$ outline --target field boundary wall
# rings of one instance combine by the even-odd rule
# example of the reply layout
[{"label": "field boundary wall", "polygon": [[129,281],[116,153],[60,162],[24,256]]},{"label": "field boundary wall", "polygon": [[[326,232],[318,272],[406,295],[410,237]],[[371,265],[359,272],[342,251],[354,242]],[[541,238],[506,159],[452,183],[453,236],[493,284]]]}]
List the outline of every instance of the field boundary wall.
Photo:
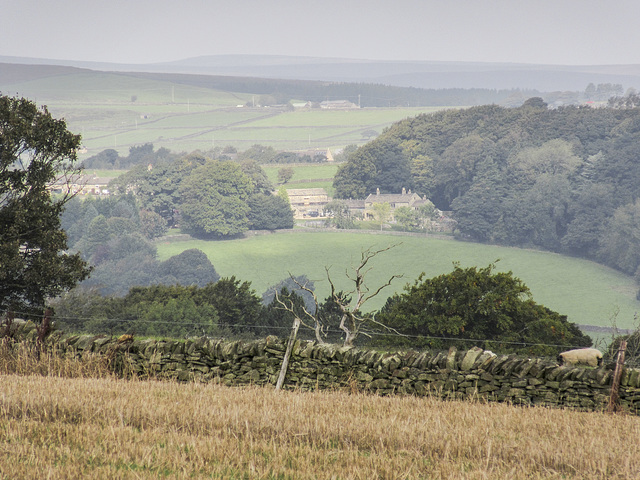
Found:
[{"label": "field boundary wall", "polygon": [[[476,348],[466,351],[409,351],[402,353],[391,353],[305,341],[296,341],[283,388],[307,390],[334,389],[351,389],[385,395],[434,395],[443,398],[467,399],[476,398],[516,404],[562,407],[592,411],[603,411],[608,404],[614,370],[612,364],[596,368],[577,366],[561,366],[549,358],[527,358],[514,355],[498,355]],[[251,385],[275,385],[280,371],[287,341],[273,336],[250,342],[205,338],[178,340],[135,339],[129,336],[117,338],[108,336],[66,335],[54,330],[45,341],[47,348],[60,355],[79,358],[88,353],[104,356],[120,372],[134,372],[140,376],[183,381],[214,382],[230,386]],[[640,369],[624,368],[619,391],[621,409],[634,414],[640,414]],[[34,340],[36,333],[34,323],[15,321],[12,335],[14,339]]]}]

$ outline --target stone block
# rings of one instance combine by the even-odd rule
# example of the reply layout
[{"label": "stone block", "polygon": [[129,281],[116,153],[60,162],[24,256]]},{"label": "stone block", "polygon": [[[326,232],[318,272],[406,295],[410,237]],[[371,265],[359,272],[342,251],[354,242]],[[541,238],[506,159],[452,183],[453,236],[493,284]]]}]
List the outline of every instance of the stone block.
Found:
[{"label": "stone block", "polygon": [[467,371],[471,370],[479,356],[483,353],[482,349],[478,347],[474,347],[467,351],[459,367],[461,371]]},{"label": "stone block", "polygon": [[371,382],[370,387],[371,390],[378,390],[385,389],[389,388],[390,384],[389,379],[380,378]]},{"label": "stone block", "polygon": [[456,357],[457,351],[456,347],[453,346],[449,348],[446,359],[446,363],[445,365],[447,369],[451,370],[455,370],[457,366]]}]

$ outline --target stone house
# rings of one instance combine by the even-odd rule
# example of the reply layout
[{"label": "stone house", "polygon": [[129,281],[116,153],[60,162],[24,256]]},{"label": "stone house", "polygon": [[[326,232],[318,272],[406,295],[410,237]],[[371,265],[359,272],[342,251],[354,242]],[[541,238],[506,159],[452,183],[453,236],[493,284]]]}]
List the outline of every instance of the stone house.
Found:
[{"label": "stone house", "polygon": [[393,213],[397,207],[407,207],[415,209],[429,201],[426,197],[422,198],[417,194],[402,188],[402,192],[399,194],[381,194],[378,187],[376,194],[371,194],[366,197],[364,201],[364,212],[365,218],[374,218],[373,205],[376,203],[388,203],[391,208],[391,219],[393,222]]},{"label": "stone house", "polygon": [[49,186],[49,190],[54,194],[65,194],[90,195],[109,195],[108,184],[114,178],[108,177],[99,177],[94,174],[85,174],[81,175],[76,175],[69,178],[59,178],[54,183]]},{"label": "stone house", "polygon": [[323,208],[329,201],[328,194],[324,188],[309,188],[305,189],[286,189],[295,218],[315,217],[322,216]]}]

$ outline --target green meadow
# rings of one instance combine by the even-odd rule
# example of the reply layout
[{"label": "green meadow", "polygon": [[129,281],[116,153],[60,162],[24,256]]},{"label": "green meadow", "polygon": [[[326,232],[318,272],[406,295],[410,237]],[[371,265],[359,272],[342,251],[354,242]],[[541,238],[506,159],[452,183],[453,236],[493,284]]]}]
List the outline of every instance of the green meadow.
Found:
[{"label": "green meadow", "polygon": [[275,186],[279,186],[278,179],[278,172],[281,168],[291,166],[294,171],[293,177],[284,185],[286,189],[305,188],[324,188],[331,196],[333,192],[333,178],[338,169],[338,164],[298,164],[294,165],[261,165],[269,179]]},{"label": "green meadow", "polygon": [[54,116],[66,119],[69,129],[83,137],[83,144],[87,151],[82,157],[93,155],[105,149],[115,149],[124,156],[131,146],[152,142],[156,148],[163,147],[179,152],[210,149],[216,146],[233,146],[243,151],[255,144],[269,145],[279,150],[320,150],[341,148],[349,144],[361,144],[369,139],[363,132],[374,130],[379,133],[394,122],[423,113],[437,111],[437,107],[403,108],[367,108],[345,111],[320,110],[290,111],[284,108],[248,107],[259,95],[217,90],[200,86],[184,85],[160,79],[144,79],[122,73],[115,73],[87,71],[61,75],[55,75],[9,84],[0,84],[0,91],[17,93],[33,100],[39,105],[47,105]]},{"label": "green meadow", "polygon": [[593,262],[546,252],[469,243],[448,239],[417,236],[397,236],[386,234],[330,232],[306,232],[298,230],[253,236],[241,239],[216,241],[164,239],[157,243],[159,259],[163,260],[191,248],[198,248],[205,252],[221,276],[231,276],[251,282],[258,295],[290,274],[306,275],[315,282],[316,292],[321,300],[331,292],[326,278],[325,267],[330,269],[331,276],[338,289],[349,289],[350,285],[345,273],[359,261],[362,250],[369,248],[379,249],[398,244],[391,250],[379,255],[372,261],[366,284],[375,289],[395,274],[402,274],[403,278],[395,281],[384,293],[367,304],[367,311],[380,308],[392,293],[401,292],[406,283],[413,283],[423,271],[429,278],[451,271],[453,262],[459,262],[462,267],[485,266],[497,260],[497,271],[511,271],[531,289],[535,301],[568,316],[570,321],[580,324],[610,327],[614,321],[619,328],[636,328],[634,316],[640,309],[640,304],[635,297],[637,287],[632,278]]}]

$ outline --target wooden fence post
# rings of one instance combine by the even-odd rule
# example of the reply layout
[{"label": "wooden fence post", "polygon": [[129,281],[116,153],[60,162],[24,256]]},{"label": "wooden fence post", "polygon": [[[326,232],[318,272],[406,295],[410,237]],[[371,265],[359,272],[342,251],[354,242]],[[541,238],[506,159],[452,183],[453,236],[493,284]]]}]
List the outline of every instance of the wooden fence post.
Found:
[{"label": "wooden fence post", "polygon": [[296,340],[298,329],[300,325],[301,321],[296,315],[294,322],[283,361],[280,373],[275,387],[276,391],[280,390],[284,382],[288,366],[289,360],[290,355]]},{"label": "wooden fence post", "polygon": [[609,403],[607,411],[611,413],[615,412],[619,407],[618,403],[619,397],[619,389],[622,372],[623,367],[625,359],[625,353],[627,346],[627,341],[622,339],[620,346],[613,378],[610,397]]}]

